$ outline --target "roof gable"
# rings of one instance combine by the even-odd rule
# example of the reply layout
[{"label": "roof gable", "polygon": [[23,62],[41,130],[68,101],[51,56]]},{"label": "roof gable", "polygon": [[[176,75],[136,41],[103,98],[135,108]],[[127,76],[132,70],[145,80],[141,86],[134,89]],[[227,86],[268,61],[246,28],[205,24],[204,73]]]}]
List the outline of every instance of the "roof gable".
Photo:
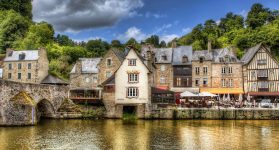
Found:
[{"label": "roof gable", "polygon": [[[192,59],[192,55],[193,51],[192,50],[192,46],[181,46],[173,49],[173,53],[172,64],[175,65],[191,64]],[[188,62],[187,63],[183,63],[182,60],[183,57],[187,57],[188,58]]]},{"label": "roof gable", "polygon": [[244,64],[245,65],[249,63],[258,51],[259,50],[261,49],[262,45],[263,44],[259,44],[255,46],[248,49],[244,55],[241,59],[241,60]]}]

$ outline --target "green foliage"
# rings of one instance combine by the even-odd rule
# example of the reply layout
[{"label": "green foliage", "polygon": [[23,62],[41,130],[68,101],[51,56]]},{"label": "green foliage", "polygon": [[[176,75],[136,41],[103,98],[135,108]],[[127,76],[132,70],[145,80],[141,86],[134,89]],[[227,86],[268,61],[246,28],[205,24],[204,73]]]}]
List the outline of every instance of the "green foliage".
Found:
[{"label": "green foliage", "polygon": [[86,49],[87,49],[90,55],[90,57],[100,57],[104,55],[108,50],[110,47],[110,46],[107,42],[103,41],[100,39],[96,40],[89,40],[86,45]]},{"label": "green foliage", "polygon": [[105,108],[103,107],[99,107],[95,109],[91,109],[84,111],[82,111],[82,117],[85,118],[92,118],[94,119],[103,118],[105,114]]},{"label": "green foliage", "polygon": [[116,48],[122,50],[120,49],[124,49],[124,45],[118,40],[112,40],[111,42],[111,46],[112,48]]},{"label": "green foliage", "polygon": [[136,115],[137,114],[132,113],[134,114],[128,113],[124,113],[122,118],[123,118],[124,121],[134,121],[138,119]]},{"label": "green foliage", "polygon": [[48,44],[53,42],[54,31],[53,26],[45,22],[40,22],[42,23],[37,23],[30,26],[29,30],[26,35],[25,38],[21,39],[20,39],[16,42],[14,47],[15,47],[18,49],[37,49],[40,47],[44,47]]},{"label": "green foliage", "polygon": [[0,10],[13,10],[19,13],[23,16],[28,18],[28,19],[32,20],[32,0],[0,0]]},{"label": "green foliage", "polygon": [[7,48],[12,48],[12,45],[13,47],[15,41],[23,38],[25,34],[28,30],[30,24],[29,20],[26,19],[16,12],[12,10],[8,10],[10,11],[0,11],[0,52],[4,53]]},{"label": "green foliage", "polygon": [[161,41],[159,47],[163,48],[167,47],[167,45],[165,41],[163,41],[165,40]]},{"label": "green foliage", "polygon": [[125,46],[132,46],[138,50],[142,49],[141,48],[141,46],[134,38],[130,38],[125,44]]},{"label": "green foliage", "polygon": [[155,35],[152,35],[152,36],[146,39],[145,42],[145,43],[152,44],[154,47],[159,48],[160,46],[160,42],[159,44],[160,40],[159,42],[159,36]]},{"label": "green foliage", "polygon": [[72,40],[66,35],[62,35],[58,34],[55,38],[55,42],[56,42],[61,46],[74,46],[75,44],[76,43]]}]

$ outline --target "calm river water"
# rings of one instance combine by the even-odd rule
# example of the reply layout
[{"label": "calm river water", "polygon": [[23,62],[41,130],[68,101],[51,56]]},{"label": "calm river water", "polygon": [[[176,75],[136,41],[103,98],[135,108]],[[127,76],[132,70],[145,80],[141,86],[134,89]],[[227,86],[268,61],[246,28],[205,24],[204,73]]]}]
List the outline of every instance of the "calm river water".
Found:
[{"label": "calm river water", "polygon": [[0,127],[0,149],[68,149],[99,149],[103,150],[112,149],[126,150],[163,149],[167,149],[171,150],[178,149],[238,149],[279,149],[279,121],[226,121],[206,120],[170,121],[172,120],[149,121],[139,120],[133,123],[128,123],[121,120],[103,120],[99,121],[89,120],[43,120],[39,125],[28,127]]}]

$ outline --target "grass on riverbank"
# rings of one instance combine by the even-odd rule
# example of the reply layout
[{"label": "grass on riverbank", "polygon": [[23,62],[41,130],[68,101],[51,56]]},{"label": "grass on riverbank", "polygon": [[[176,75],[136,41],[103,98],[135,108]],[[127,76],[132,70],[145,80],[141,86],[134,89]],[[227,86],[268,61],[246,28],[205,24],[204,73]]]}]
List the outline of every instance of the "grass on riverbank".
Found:
[{"label": "grass on riverbank", "polygon": [[103,107],[98,107],[100,108],[93,109],[83,110],[82,113],[82,117],[84,118],[99,119],[104,117],[105,113],[105,108]]},{"label": "grass on riverbank", "polygon": [[125,113],[124,113],[122,118],[123,118],[124,121],[134,121],[138,119],[136,115],[137,114]]}]

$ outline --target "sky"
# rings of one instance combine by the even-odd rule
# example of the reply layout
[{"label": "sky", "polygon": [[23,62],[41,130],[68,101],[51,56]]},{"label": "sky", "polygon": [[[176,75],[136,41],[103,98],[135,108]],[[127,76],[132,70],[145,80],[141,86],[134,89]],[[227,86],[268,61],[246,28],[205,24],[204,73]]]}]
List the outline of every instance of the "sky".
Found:
[{"label": "sky", "polygon": [[154,34],[159,35],[160,39],[168,42],[175,38],[191,32],[192,28],[198,24],[203,23],[208,19],[212,19],[218,22],[223,17],[229,12],[242,15],[246,17],[249,10],[254,3],[260,3],[273,10],[279,10],[279,0],[33,0],[33,18],[35,22],[46,21],[54,26],[56,33],[68,35],[72,39],[76,41],[87,41],[93,39],[101,39],[109,42],[115,39],[125,42],[132,37],[139,41],[141,41]]}]

